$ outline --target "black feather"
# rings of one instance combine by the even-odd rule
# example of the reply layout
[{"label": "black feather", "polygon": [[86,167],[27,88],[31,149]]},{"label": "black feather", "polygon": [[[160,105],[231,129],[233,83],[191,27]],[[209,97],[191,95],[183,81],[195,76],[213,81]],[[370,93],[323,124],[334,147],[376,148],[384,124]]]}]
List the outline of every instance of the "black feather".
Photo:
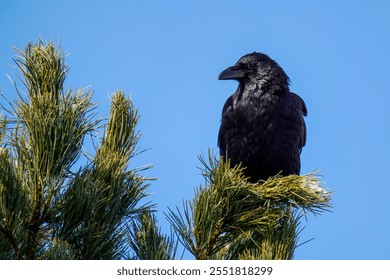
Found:
[{"label": "black feather", "polygon": [[232,166],[242,163],[246,175],[253,182],[266,179],[277,174],[287,175],[300,173],[300,153],[306,142],[306,129],[304,118],[307,114],[306,104],[298,95],[289,91],[289,78],[281,67],[273,60],[265,54],[255,52],[244,56],[233,66],[226,69],[219,76],[219,80],[233,79],[238,81],[239,85],[235,93],[229,97],[223,108],[221,126],[219,131],[218,142],[221,155],[230,160]]}]

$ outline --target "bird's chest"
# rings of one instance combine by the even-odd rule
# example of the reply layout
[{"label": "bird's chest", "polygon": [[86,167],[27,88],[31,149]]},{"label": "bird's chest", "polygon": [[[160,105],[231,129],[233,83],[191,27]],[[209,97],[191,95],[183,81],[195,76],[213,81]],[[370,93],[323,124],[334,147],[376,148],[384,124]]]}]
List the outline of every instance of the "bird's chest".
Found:
[{"label": "bird's chest", "polygon": [[243,129],[248,130],[245,132],[254,132],[260,134],[263,132],[270,131],[274,130],[276,125],[282,122],[285,117],[284,110],[281,105],[279,101],[279,97],[275,96],[263,95],[265,96],[258,97],[242,98],[236,101],[232,108],[233,112],[232,116],[234,119],[235,125]]},{"label": "bird's chest", "polygon": [[231,128],[227,130],[234,132],[229,135],[227,141],[233,146],[240,147],[239,150],[245,153],[258,153],[267,152],[267,154],[271,154],[275,153],[274,148],[288,146],[289,144],[285,141],[286,135],[290,129],[289,110],[281,101],[279,96],[264,96],[261,98],[248,98],[239,100],[232,106],[231,111],[225,118],[226,126]]}]

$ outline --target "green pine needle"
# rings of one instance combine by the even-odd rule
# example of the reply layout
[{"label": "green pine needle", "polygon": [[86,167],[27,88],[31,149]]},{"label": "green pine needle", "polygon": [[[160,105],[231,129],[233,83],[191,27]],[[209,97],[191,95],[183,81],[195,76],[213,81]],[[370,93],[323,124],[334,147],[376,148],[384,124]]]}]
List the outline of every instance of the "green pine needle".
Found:
[{"label": "green pine needle", "polygon": [[301,215],[296,214],[310,212],[316,214],[326,210],[330,207],[331,194],[323,189],[317,176],[313,173],[302,176],[292,175],[283,177],[276,176],[265,181],[254,184],[249,182],[245,177],[241,165],[231,168],[229,162],[218,160],[209,153],[208,158],[199,157],[203,166],[201,170],[206,183],[196,190],[194,199],[185,203],[183,212],[170,210],[167,217],[185,248],[189,251],[198,259],[289,259],[293,257],[299,232],[298,227]]},{"label": "green pine needle", "polygon": [[96,107],[92,100],[93,93],[89,89],[64,90],[64,84],[69,68],[66,64],[61,48],[41,41],[37,44],[29,43],[24,51],[17,50],[19,56],[14,60],[23,76],[22,82],[26,90],[25,96],[16,86],[18,98],[11,106],[12,110],[5,111],[13,116],[12,123],[0,116],[0,259],[118,259],[127,254],[128,244],[125,234],[127,223],[151,207],[140,201],[147,196],[146,192],[148,179],[139,174],[139,169],[129,169],[130,160],[139,153],[136,148],[140,135],[136,129],[139,116],[130,99],[119,90],[114,93],[111,102],[110,116],[102,139],[93,158],[87,158],[87,163],[74,172],[72,168],[81,156],[85,137],[97,131],[100,121],[96,120]]}]

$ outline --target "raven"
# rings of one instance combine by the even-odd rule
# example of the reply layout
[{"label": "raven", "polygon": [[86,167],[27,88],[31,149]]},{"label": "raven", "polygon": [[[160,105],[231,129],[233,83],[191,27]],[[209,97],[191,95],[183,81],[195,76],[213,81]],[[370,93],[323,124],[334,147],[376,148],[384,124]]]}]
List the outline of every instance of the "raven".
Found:
[{"label": "raven", "polygon": [[281,67],[266,54],[254,52],[240,58],[235,65],[228,68],[219,74],[219,80],[236,80],[240,83],[234,94],[229,97],[223,107],[221,124],[218,137],[218,144],[221,156],[230,160],[231,167],[241,163],[244,168],[244,173],[248,178],[250,182],[257,182],[279,174],[283,176],[300,173],[300,153],[306,141],[306,127],[304,118],[307,114],[307,109],[303,100],[297,95],[289,90],[289,78]]}]

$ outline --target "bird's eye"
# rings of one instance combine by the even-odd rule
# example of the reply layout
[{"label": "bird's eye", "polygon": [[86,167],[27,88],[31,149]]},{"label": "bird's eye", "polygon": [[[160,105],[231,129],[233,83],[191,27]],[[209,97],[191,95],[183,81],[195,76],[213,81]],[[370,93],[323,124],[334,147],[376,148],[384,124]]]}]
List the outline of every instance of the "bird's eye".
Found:
[{"label": "bird's eye", "polygon": [[255,64],[253,63],[248,63],[246,66],[247,69],[251,70],[255,69]]}]

